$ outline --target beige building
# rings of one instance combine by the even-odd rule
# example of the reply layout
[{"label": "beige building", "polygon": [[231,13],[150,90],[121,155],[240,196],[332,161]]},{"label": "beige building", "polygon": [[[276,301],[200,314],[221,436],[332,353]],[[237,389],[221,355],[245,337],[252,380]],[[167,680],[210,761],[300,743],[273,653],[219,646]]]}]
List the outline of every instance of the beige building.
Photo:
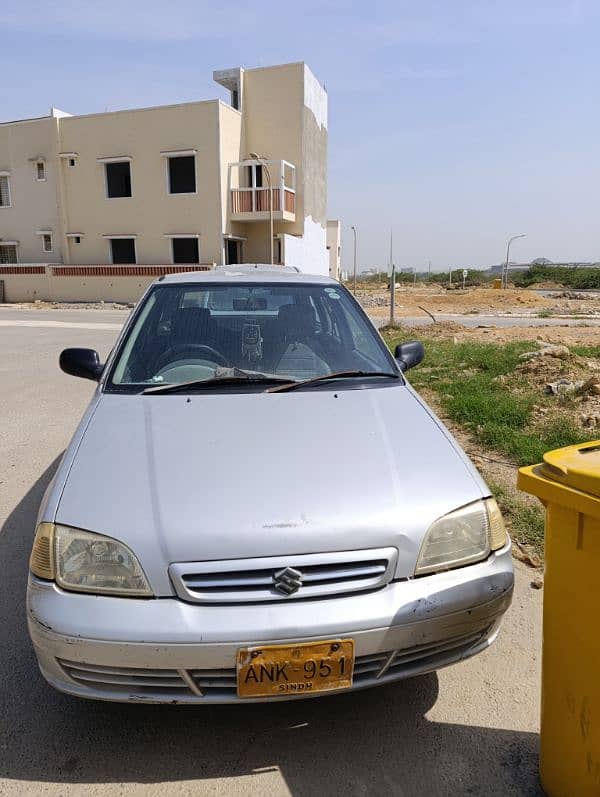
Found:
[{"label": "beige building", "polygon": [[30,298],[93,298],[122,299],[138,293],[156,274],[224,263],[271,262],[297,266],[308,273],[329,273],[332,267],[331,235],[326,218],[327,182],[327,94],[304,62],[249,70],[238,68],[213,73],[214,80],[229,91],[230,103],[214,100],[72,117],[53,108],[48,117],[0,124],[0,276],[5,282],[7,300]]}]

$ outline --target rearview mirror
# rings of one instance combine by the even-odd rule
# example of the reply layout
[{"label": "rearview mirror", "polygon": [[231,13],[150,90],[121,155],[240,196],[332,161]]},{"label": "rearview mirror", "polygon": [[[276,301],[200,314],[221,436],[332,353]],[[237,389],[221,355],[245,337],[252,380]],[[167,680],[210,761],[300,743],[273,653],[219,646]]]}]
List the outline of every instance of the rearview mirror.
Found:
[{"label": "rearview mirror", "polygon": [[104,365],[102,365],[97,351],[91,349],[81,348],[69,348],[62,351],[60,355],[59,362],[60,367],[65,373],[79,377],[98,381],[102,373]]},{"label": "rearview mirror", "polygon": [[403,372],[419,364],[424,359],[425,353],[424,345],[419,341],[415,340],[397,345],[394,354],[396,360],[402,372]]}]

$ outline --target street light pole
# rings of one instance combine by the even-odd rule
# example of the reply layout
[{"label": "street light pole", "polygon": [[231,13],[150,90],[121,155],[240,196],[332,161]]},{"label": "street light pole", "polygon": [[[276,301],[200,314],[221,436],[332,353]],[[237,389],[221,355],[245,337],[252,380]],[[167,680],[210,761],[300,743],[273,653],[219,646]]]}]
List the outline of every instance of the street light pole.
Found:
[{"label": "street light pole", "polygon": [[264,170],[266,177],[268,186],[269,198],[269,236],[270,263],[272,266],[274,262],[273,245],[273,196],[271,176],[267,163],[268,163],[267,159],[255,153],[249,153],[249,157],[260,162]]},{"label": "street light pole", "polygon": [[393,260],[393,230],[390,230],[390,326],[395,326],[395,266]]},{"label": "street light pole", "polygon": [[353,292],[356,296],[357,271],[357,234],[355,226],[350,227],[352,228],[354,239],[354,253],[353,276]]},{"label": "street light pole", "polygon": [[520,234],[510,237],[507,243],[506,258],[504,270],[504,275],[503,286],[506,290],[508,281],[509,261],[509,256],[511,243],[515,240],[521,238],[526,237],[526,234]]}]

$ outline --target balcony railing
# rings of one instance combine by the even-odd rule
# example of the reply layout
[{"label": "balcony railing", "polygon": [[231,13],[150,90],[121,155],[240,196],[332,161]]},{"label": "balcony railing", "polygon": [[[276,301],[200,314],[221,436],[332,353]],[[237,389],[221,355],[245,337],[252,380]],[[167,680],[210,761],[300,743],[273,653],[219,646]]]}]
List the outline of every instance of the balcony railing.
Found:
[{"label": "balcony railing", "polygon": [[[250,187],[246,188],[231,189],[231,199],[232,213],[236,214],[241,213],[264,212],[269,212],[270,208],[269,203],[269,188],[255,188]],[[285,188],[275,188],[273,191],[273,212],[284,210],[287,213],[295,214],[295,193],[293,189]]]},{"label": "balcony railing", "polygon": [[[231,220],[246,221],[254,221],[267,220],[272,212],[275,220],[284,221],[295,221],[296,203],[295,180],[295,166],[285,161],[269,161],[248,160],[230,165],[229,179],[230,183],[231,211]],[[268,177],[270,176],[271,190],[268,185]],[[270,205],[272,195],[272,208]]]}]

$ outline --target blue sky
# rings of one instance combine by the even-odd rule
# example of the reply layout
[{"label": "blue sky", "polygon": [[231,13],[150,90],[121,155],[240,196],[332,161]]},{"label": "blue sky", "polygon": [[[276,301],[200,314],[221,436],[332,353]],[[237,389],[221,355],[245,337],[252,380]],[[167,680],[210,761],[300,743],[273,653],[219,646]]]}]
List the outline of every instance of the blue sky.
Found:
[{"label": "blue sky", "polygon": [[351,225],[358,227],[360,267],[386,263],[390,228],[394,231],[394,259],[399,266],[484,266],[501,260],[508,235],[525,232],[528,237],[514,244],[514,259],[600,259],[600,4],[595,0],[440,0],[284,3],[261,0],[233,2],[126,0],[89,3],[85,0],[1,0],[0,115],[3,120],[46,114],[51,104],[77,114],[222,96],[211,77],[213,69],[305,60],[329,92],[329,216],[342,219],[345,267],[352,265]]}]

